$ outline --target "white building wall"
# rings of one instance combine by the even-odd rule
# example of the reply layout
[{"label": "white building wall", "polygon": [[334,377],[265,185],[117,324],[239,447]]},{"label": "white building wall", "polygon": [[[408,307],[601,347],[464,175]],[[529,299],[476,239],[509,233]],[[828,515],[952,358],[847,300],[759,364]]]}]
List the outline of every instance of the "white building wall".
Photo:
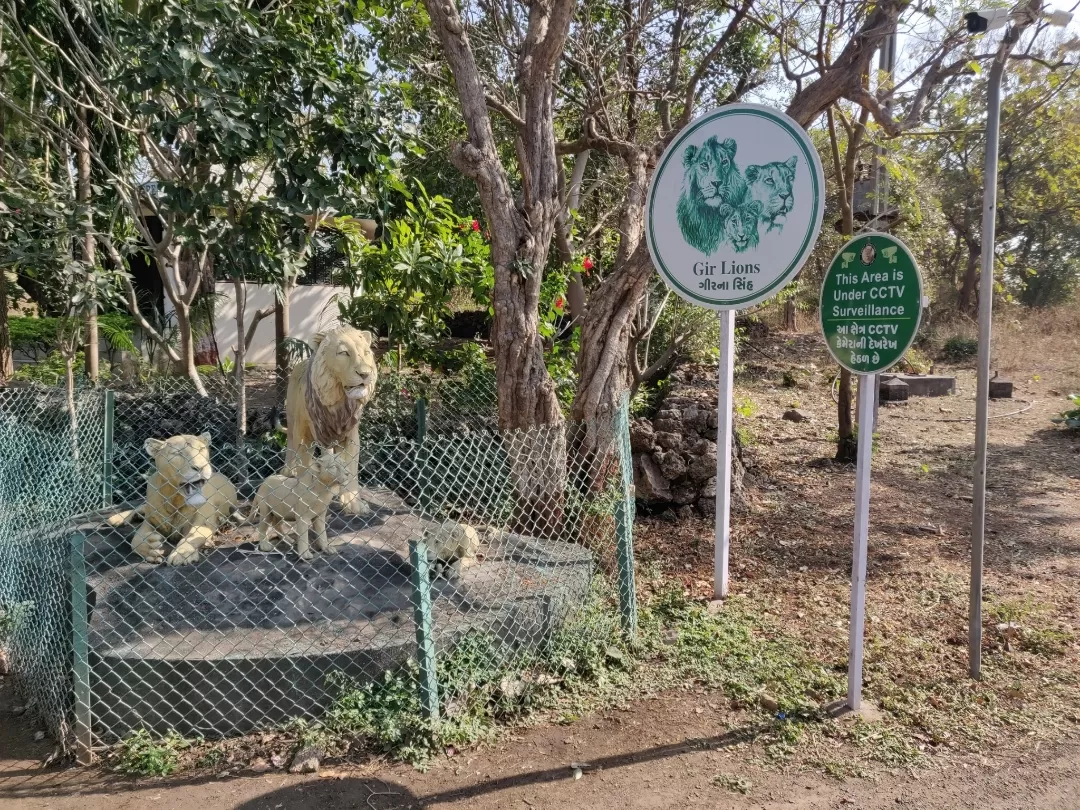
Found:
[{"label": "white building wall", "polygon": [[[345,288],[322,285],[306,285],[295,287],[290,296],[290,336],[310,343],[316,333],[337,325],[338,312],[337,299],[350,294]],[[217,282],[216,287],[217,300],[215,325],[218,349],[222,358],[233,356],[237,343],[235,292],[232,282]],[[261,365],[273,365],[275,361],[275,332],[274,319],[272,315],[260,322],[246,357],[246,362]],[[271,305],[274,300],[274,286],[248,284],[245,314],[245,331],[255,310]],[[172,310],[171,303],[166,299],[166,311]]]}]

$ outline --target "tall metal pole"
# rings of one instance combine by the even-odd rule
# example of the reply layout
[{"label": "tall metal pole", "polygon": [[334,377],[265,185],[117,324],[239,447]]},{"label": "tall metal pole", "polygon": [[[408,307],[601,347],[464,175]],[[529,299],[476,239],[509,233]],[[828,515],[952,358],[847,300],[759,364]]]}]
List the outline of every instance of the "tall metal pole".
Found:
[{"label": "tall metal pole", "polygon": [[988,104],[981,247],[982,261],[979,285],[979,323],[976,416],[975,464],[973,479],[973,504],[969,623],[969,665],[971,677],[978,679],[981,675],[982,601],[986,501],[986,479],[991,339],[995,232],[1001,87],[1008,53],[1012,49],[1008,33],[988,76]]},{"label": "tall metal pole", "polygon": [[720,345],[718,373],[717,452],[716,482],[714,569],[714,599],[726,599],[729,588],[730,507],[733,388],[735,310],[720,311]]}]

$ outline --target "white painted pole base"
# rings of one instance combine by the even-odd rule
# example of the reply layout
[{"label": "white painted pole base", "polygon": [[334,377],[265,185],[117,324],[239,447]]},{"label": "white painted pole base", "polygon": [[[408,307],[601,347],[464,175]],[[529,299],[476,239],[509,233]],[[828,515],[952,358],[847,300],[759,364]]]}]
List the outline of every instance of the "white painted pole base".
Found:
[{"label": "white painted pole base", "polygon": [[716,464],[714,587],[714,599],[727,598],[729,587],[728,565],[729,561],[730,531],[731,448],[733,411],[733,386],[735,310],[720,311],[720,335],[718,377],[717,442]]},{"label": "white painted pole base", "polygon": [[877,387],[877,374],[859,375],[857,471],[855,493],[855,511],[849,630],[849,657],[847,706],[854,711],[861,709],[861,695],[863,664],[863,642],[865,611],[865,595],[869,518],[871,471],[874,413],[874,397],[872,393]]}]

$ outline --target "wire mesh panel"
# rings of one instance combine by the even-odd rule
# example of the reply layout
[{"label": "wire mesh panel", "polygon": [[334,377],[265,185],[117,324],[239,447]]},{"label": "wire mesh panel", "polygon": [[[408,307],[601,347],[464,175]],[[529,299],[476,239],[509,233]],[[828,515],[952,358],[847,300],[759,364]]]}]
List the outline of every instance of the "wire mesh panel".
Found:
[{"label": "wire mesh panel", "polygon": [[39,388],[0,388],[0,647],[6,650],[15,683],[30,714],[38,717],[57,739],[67,739],[71,728],[72,622],[70,594],[69,539],[76,530],[75,516],[100,507],[103,489],[104,392],[79,390],[69,402],[63,390]]},{"label": "wire mesh panel", "polygon": [[[44,489],[31,498],[18,471],[5,465],[0,490],[5,503],[37,504],[49,526],[77,514],[46,546],[54,569],[48,593],[11,588],[28,553],[5,553],[0,564],[0,599],[50,604],[58,631],[52,667],[64,673],[52,702],[92,746],[109,745],[135,732],[217,738],[314,722],[328,729],[359,721],[374,703],[398,705],[403,718],[419,716],[427,729],[458,714],[479,671],[518,673],[494,682],[518,683],[540,657],[553,655],[574,613],[600,602],[633,630],[632,504],[626,402],[607,419],[589,425],[561,423],[516,433],[495,430],[494,391],[482,375],[436,380],[387,373],[362,417],[358,460],[320,447],[290,460],[276,435],[238,436],[235,405],[225,394],[193,399],[184,391],[117,392],[114,398],[95,393],[97,440],[74,452],[63,409],[51,422],[62,464],[51,474],[78,480],[59,508]],[[13,447],[39,429],[25,406],[9,418]],[[21,681],[32,687],[45,676],[20,652]],[[113,442],[105,447],[106,423],[113,425]]]}]

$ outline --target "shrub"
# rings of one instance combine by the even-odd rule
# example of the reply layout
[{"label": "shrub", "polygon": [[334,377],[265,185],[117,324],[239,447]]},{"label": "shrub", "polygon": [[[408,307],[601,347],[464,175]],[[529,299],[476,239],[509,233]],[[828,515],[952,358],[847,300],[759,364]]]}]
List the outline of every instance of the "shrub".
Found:
[{"label": "shrub", "polygon": [[969,359],[977,355],[978,349],[978,341],[974,338],[961,336],[957,335],[950,338],[946,341],[942,349],[942,357],[946,360],[952,362],[961,362]]},{"label": "shrub", "polygon": [[179,767],[180,752],[189,747],[190,743],[175,732],[171,732],[159,742],[155,742],[149,733],[144,729],[140,729],[127,736],[120,744],[113,765],[115,770],[130,776],[167,776],[175,772]]},{"label": "shrub", "polygon": [[1066,427],[1075,430],[1080,430],[1080,394],[1070,394],[1068,398],[1073,406],[1062,413],[1061,418],[1057,421],[1065,424]]}]

